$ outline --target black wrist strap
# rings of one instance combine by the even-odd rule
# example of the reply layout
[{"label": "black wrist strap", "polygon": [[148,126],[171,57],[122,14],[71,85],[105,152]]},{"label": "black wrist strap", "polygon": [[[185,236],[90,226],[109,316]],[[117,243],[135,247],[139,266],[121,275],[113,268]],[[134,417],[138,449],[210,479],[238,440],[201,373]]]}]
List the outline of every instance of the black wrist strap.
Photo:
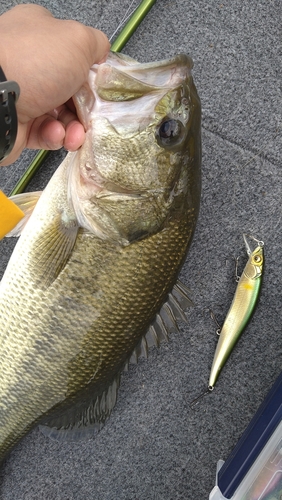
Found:
[{"label": "black wrist strap", "polygon": [[16,108],[15,104],[19,96],[20,90],[18,84],[13,81],[7,81],[4,73],[0,65],[0,162],[9,155],[14,145],[16,139],[18,124]]}]

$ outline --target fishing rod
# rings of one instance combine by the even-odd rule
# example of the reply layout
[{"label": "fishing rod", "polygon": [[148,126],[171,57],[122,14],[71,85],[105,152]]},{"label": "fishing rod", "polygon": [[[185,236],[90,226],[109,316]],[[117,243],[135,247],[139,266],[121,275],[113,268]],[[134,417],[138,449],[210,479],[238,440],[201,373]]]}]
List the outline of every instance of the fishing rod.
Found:
[{"label": "fishing rod", "polygon": [[[157,0],[142,0],[138,7],[137,7],[124,27],[113,43],[111,47],[111,52],[120,52],[124,47],[138,27],[141,23],[156,1]],[[50,152],[49,150],[40,150],[36,155],[28,167],[11,192],[9,196],[12,196],[23,192],[28,184],[34,176],[37,171],[40,167]]]}]

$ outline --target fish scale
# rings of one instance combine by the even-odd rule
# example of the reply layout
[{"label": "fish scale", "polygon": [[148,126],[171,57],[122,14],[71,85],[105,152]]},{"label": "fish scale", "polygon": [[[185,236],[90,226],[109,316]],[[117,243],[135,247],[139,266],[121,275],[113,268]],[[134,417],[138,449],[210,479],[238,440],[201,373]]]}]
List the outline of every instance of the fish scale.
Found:
[{"label": "fish scale", "polygon": [[[133,245],[117,251],[114,259],[111,251],[109,256],[113,262],[111,268],[106,267],[107,278],[103,285],[99,284],[101,295],[107,297],[107,301],[103,302],[93,296],[92,291],[97,284],[97,277],[94,271],[90,276],[88,272],[86,277],[89,285],[89,291],[84,287],[83,299],[91,310],[91,301],[95,310],[102,305],[98,319],[91,321],[91,330],[86,332],[81,326],[81,316],[66,317],[64,308],[59,308],[58,301],[74,283],[72,276],[77,274],[81,276],[81,269],[87,269],[80,260],[89,254],[94,270],[98,268],[102,278],[105,274],[100,266],[100,255],[107,252],[107,246],[101,241],[95,247],[91,242],[91,236],[82,234],[78,239],[72,257],[55,286],[51,287],[48,294],[44,296],[44,301],[52,300],[53,306],[49,306],[61,327],[62,332],[67,332],[67,338],[77,339],[73,342],[73,350],[68,352],[68,371],[58,378],[58,369],[51,365],[54,357],[66,340],[62,334],[58,335],[58,345],[55,351],[51,343],[48,349],[44,346],[44,359],[38,358],[40,351],[35,347],[33,354],[29,344],[28,369],[29,378],[25,377],[21,390],[28,393],[36,372],[37,374],[37,384],[33,388],[32,400],[33,402],[31,418],[38,410],[34,404],[34,395],[39,384],[41,397],[38,400],[39,411],[42,411],[43,403],[46,399],[46,389],[52,381],[53,388],[60,387],[57,403],[62,399],[62,377],[66,383],[64,388],[65,394],[72,395],[84,381],[91,378],[93,367],[97,366],[101,360],[106,362],[95,375],[96,391],[99,379],[104,390],[103,380],[109,379],[110,371],[116,372],[115,360],[118,359],[119,367],[124,363],[132,351],[141,333],[145,333],[151,321],[166,298],[168,283],[172,279],[165,271],[169,265],[172,277],[181,266],[186,249],[187,231],[190,226],[186,223],[186,228],[176,226],[168,229],[161,234],[154,235],[150,240],[135,243],[139,248],[137,253]],[[148,268],[154,273],[149,294],[147,289],[142,294],[143,282],[149,278],[143,271],[143,260]],[[44,332],[50,316],[46,314],[45,318],[41,315],[40,323],[35,331],[34,342],[41,338],[41,329]],[[81,363],[81,356],[76,354],[78,350],[77,345],[81,343],[89,347],[87,362]],[[152,259],[151,247],[162,244],[162,252]],[[18,335],[14,342],[18,345],[24,344],[26,340]],[[173,260],[167,252],[167,248],[171,246],[173,240]],[[39,378],[38,367],[44,365],[43,377]],[[133,307],[135,312],[128,325],[128,317]],[[38,303],[33,315],[43,308],[42,304]],[[19,419],[19,409],[17,404],[14,418]],[[0,417],[2,425],[6,423],[0,410]],[[7,417],[12,427],[12,412]],[[57,325],[51,325],[52,331],[57,331]],[[23,422],[26,423],[26,410],[23,414]],[[20,402],[19,386],[17,388],[17,397]],[[141,276],[136,272],[137,268],[142,269]],[[135,255],[139,255],[142,262],[138,262]],[[82,339],[77,338],[80,329]],[[107,280],[110,271],[111,281]],[[80,238],[85,240],[81,246]],[[93,278],[93,287],[89,277]],[[13,397],[9,389],[9,398]],[[80,354],[84,348],[81,344]],[[64,401],[67,407],[67,396]],[[96,333],[94,342],[92,336]],[[45,387],[40,387],[42,381]],[[114,351],[114,358],[110,355]],[[18,330],[15,324],[14,331]],[[66,274],[69,281],[64,278]],[[93,386],[93,399],[95,394]],[[107,265],[109,260],[105,259]]]},{"label": "fish scale", "polygon": [[[180,304],[188,302],[185,288],[176,282],[195,229],[200,199],[200,104],[191,75],[191,59],[184,55],[160,63],[140,64],[131,60],[127,66],[125,56],[110,55],[108,61],[91,69],[87,91],[94,109],[86,113],[87,97],[84,88],[75,98],[87,131],[85,143],[79,151],[69,154],[57,170],[43,192],[16,196],[12,199],[22,209],[29,207],[29,213],[11,235],[21,234],[0,285],[0,381],[0,460],[38,422],[45,434],[62,439],[99,430],[108,418],[115,403],[121,374],[128,361],[147,354],[148,347],[160,344],[176,326],[175,314],[184,319]],[[132,96],[132,84],[136,90],[136,67],[139,79],[151,82],[145,88],[153,107],[145,120],[140,106],[140,121],[136,116],[129,135],[127,122],[123,133],[123,114],[127,118],[127,95]],[[119,79],[125,86],[122,93],[109,89],[103,79],[109,72],[109,67],[115,68],[115,85],[120,89]],[[175,136],[166,136],[163,122],[168,122],[171,130],[175,129]],[[95,85],[96,76],[100,86],[105,86],[102,100]],[[162,86],[156,85],[162,70]],[[110,103],[110,114],[107,110],[107,98]],[[154,87],[154,71],[158,78]]]}]

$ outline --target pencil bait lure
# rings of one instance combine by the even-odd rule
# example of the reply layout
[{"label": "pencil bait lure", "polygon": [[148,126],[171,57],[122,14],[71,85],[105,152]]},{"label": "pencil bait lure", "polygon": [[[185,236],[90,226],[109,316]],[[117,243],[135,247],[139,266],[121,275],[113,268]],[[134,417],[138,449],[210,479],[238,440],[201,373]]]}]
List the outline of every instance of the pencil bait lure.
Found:
[{"label": "pencil bait lure", "polygon": [[[243,234],[246,250],[249,257],[246,265],[238,282],[234,297],[222,327],[219,333],[219,339],[215,353],[210,373],[208,388],[205,392],[192,401],[191,407],[198,403],[199,399],[213,390],[219,375],[229,356],[240,336],[247,324],[254,310],[258,297],[262,279],[264,256],[263,252],[264,242],[256,239],[252,236]],[[252,251],[246,237],[248,236],[257,243],[256,248]]]}]

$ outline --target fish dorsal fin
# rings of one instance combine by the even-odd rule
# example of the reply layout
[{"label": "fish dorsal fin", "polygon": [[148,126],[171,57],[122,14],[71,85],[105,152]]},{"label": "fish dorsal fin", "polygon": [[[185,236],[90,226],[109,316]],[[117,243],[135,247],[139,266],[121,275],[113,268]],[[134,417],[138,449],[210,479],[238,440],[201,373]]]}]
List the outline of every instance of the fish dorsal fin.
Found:
[{"label": "fish dorsal fin", "polygon": [[170,333],[179,332],[178,321],[188,322],[184,311],[193,304],[188,294],[190,290],[178,280],[176,284],[175,284],[171,293],[169,293],[167,301],[164,303],[160,311],[156,316],[154,321],[140,341],[132,353],[129,362],[130,363],[136,364],[139,358],[143,357],[147,358],[149,349],[154,346],[159,347],[162,342],[168,342]]},{"label": "fish dorsal fin", "polygon": [[52,418],[48,420],[39,426],[40,430],[45,436],[62,441],[74,441],[79,440],[82,438],[88,438],[98,433],[104,425],[106,421],[109,417],[116,402],[118,390],[120,383],[120,372],[105,391],[101,395],[90,401],[88,405],[80,406],[75,406],[63,413],[60,417]]},{"label": "fish dorsal fin", "polygon": [[13,203],[17,205],[20,210],[24,213],[24,217],[20,221],[5,237],[19,237],[31,215],[43,191],[36,191],[38,192],[23,193],[16,195],[12,196],[9,198]]},{"label": "fish dorsal fin", "polygon": [[[118,389],[120,382],[120,372],[114,380],[104,392],[86,405],[82,406],[75,406],[63,413],[60,417],[47,420],[44,425],[40,425],[40,429],[44,435],[54,439],[66,441],[74,441],[84,437],[88,438],[100,431],[106,421],[109,417],[116,402]],[[129,363],[137,363],[140,357],[148,357],[149,349],[154,346],[159,347],[162,342],[169,340],[169,333],[179,331],[177,321],[187,321],[184,310],[192,304],[191,300],[188,295],[189,290],[178,280],[167,300],[162,307],[159,314],[157,314],[153,323],[135,348],[129,360],[124,367],[126,371]]]},{"label": "fish dorsal fin", "polygon": [[189,296],[191,292],[189,288],[184,285],[180,280],[177,280],[177,282],[174,287],[173,290],[173,294],[176,299],[181,307],[181,309],[185,311],[189,307],[193,306],[193,302],[190,298],[190,296]]}]

